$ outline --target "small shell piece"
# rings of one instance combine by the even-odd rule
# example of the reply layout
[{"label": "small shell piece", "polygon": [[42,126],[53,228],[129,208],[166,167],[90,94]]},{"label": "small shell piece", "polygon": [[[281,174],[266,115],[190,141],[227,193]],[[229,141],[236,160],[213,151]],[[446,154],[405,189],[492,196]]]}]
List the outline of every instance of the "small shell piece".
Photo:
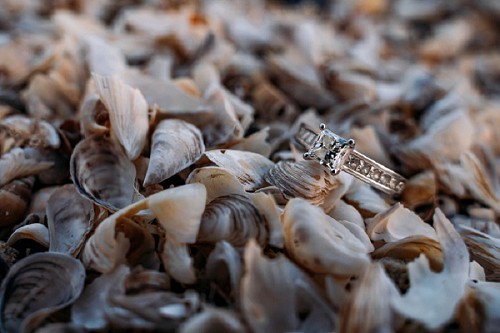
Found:
[{"label": "small shell piece", "polygon": [[107,135],[94,135],[83,140],[76,146],[72,154],[70,164],[70,169],[71,177],[78,191],[84,196],[95,203],[112,211],[115,211],[132,203],[134,194],[134,185],[136,170],[133,164],[127,157],[120,146]]},{"label": "small shell piece", "polygon": [[20,227],[15,230],[10,236],[6,243],[9,246],[14,246],[18,241],[27,240],[32,240],[40,245],[45,248],[49,248],[49,233],[47,228],[44,224],[40,223],[32,223]]},{"label": "small shell piece", "polygon": [[95,82],[97,91],[102,101],[108,110],[111,123],[111,129],[125,150],[129,159],[134,160],[140,155],[144,146],[149,127],[148,118],[148,104],[139,90],[133,88],[122,82],[117,77],[104,77],[93,73],[93,78]]},{"label": "small shell piece", "polygon": [[61,140],[55,128],[49,123],[43,120],[37,120],[18,115],[13,115],[1,120],[0,123],[0,129],[6,129],[16,141],[16,146],[22,146],[26,145],[39,147],[56,149],[60,147],[61,143]]},{"label": "small shell piece", "polygon": [[298,197],[302,198],[315,205],[321,205],[330,191],[338,186],[337,180],[332,176],[328,170],[324,168],[314,161],[303,161],[295,162],[281,161],[271,168],[265,176],[266,181],[280,189],[284,196],[289,199]]},{"label": "small shell piece", "polygon": [[384,212],[378,214],[371,219],[367,220],[367,231],[370,237],[373,241],[382,240],[386,242],[394,242],[410,236],[424,236],[433,239],[437,239],[435,231],[431,226],[422,221],[420,217],[399,203],[398,203]]},{"label": "small shell piece", "polygon": [[179,330],[179,333],[214,333],[218,332],[233,333],[246,333],[247,330],[235,312],[217,308],[208,308],[202,312],[193,316],[183,323]]},{"label": "small shell piece", "polygon": [[400,297],[396,298],[394,303],[396,311],[405,316],[419,321],[432,330],[439,328],[452,318],[459,302],[464,295],[469,273],[469,254],[466,246],[452,224],[438,208],[433,219],[439,241],[443,249],[444,267],[440,273],[433,273],[429,266],[429,262],[426,257],[422,255],[408,265],[410,287],[406,293]]},{"label": "small shell piece", "polygon": [[81,262],[66,254],[50,253],[35,253],[16,263],[10,270],[3,282],[0,291],[0,309],[1,313],[0,328],[2,332],[10,333],[21,332],[30,332],[43,322],[50,314],[71,304],[77,299],[83,289],[85,278],[85,271]]},{"label": "small shell piece", "polygon": [[391,279],[387,276],[382,266],[377,263],[372,263],[363,274],[356,288],[346,305],[342,307],[340,315],[339,332],[349,333],[393,332],[397,322],[395,313],[391,306],[392,300],[399,295],[397,290]]},{"label": "small shell piece", "polygon": [[160,254],[159,254],[166,272],[174,279],[183,284],[192,284],[196,282],[196,277],[193,265],[193,261],[189,254],[189,250],[185,243],[180,243],[171,238],[165,237]]},{"label": "small shell piece", "polygon": [[470,252],[471,258],[479,263],[483,267],[487,270],[487,276],[494,272],[500,272],[500,240],[496,238],[475,229],[465,226],[460,226],[458,229],[462,237]]},{"label": "small shell piece", "polygon": [[205,185],[207,193],[207,204],[217,197],[235,194],[246,195],[246,193],[243,186],[233,174],[229,173],[226,169],[217,167],[205,167],[193,170],[186,180],[187,184],[196,183],[200,183]]},{"label": "small shell piece", "polygon": [[198,242],[207,242],[214,243],[222,240],[226,240],[234,246],[244,246],[249,239],[254,238],[261,244],[265,244],[268,238],[267,223],[265,219],[259,212],[250,199],[245,196],[239,195],[230,195],[216,198],[208,204],[202,216],[198,238]]},{"label": "small shell piece", "polygon": [[[321,208],[316,207],[302,199],[295,198],[289,201],[285,208],[282,218],[285,237],[285,250],[299,263],[310,270],[317,273],[327,273],[339,276],[350,276],[362,273],[370,263],[369,253],[374,249],[370,243],[360,239],[343,225],[324,213]],[[351,227],[360,229],[360,234],[363,229],[351,222]]]},{"label": "small shell piece", "polygon": [[266,185],[264,178],[265,174],[274,166],[274,163],[260,154],[244,151],[224,149],[220,150],[212,150],[206,152],[206,156],[214,163],[218,166],[224,168],[237,177],[244,186],[246,191],[253,191]]},{"label": "small shell piece", "polygon": [[34,177],[23,178],[14,180],[0,188],[0,227],[11,225],[22,221],[28,209],[35,179]]},{"label": "small shell piece", "polygon": [[254,241],[249,241],[244,253],[245,273],[241,281],[241,287],[240,302],[243,314],[247,322],[255,333],[280,332],[334,332],[336,316],[331,307],[323,298],[322,294],[308,276],[301,271],[291,262],[283,256],[273,259],[268,259],[262,254],[260,249]]},{"label": "small shell piece", "polygon": [[144,186],[148,186],[153,184],[157,184],[170,177],[194,163],[201,157],[205,150],[202,135],[198,128],[182,120],[168,119],[160,122],[157,126],[153,134],[152,141],[152,150],[148,167],[144,182]]},{"label": "small shell piece", "polygon": [[0,158],[0,187],[10,182],[15,179],[35,175],[42,171],[50,168],[54,164],[50,162],[39,161],[28,157],[23,149],[19,148],[14,148]]},{"label": "small shell piece", "polygon": [[46,213],[50,239],[50,244],[49,251],[66,253],[75,256],[77,255],[83,245],[86,236],[91,229],[94,215],[92,203],[80,195],[76,190],[74,184],[68,184],[57,189],[50,197],[47,204]]}]

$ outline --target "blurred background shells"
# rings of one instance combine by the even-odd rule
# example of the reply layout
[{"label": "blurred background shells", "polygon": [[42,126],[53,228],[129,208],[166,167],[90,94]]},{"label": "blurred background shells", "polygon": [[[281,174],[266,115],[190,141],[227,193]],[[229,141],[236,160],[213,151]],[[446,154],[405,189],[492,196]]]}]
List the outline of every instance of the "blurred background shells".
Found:
[{"label": "blurred background shells", "polygon": [[[199,0],[70,1],[0,0],[0,332],[10,332],[360,332],[497,333],[500,321],[500,34],[498,1],[390,0]],[[341,171],[336,177],[315,161],[305,161],[294,134],[302,123],[317,129],[320,122],[342,137],[355,139],[357,150],[409,179],[401,195],[391,197]]]}]

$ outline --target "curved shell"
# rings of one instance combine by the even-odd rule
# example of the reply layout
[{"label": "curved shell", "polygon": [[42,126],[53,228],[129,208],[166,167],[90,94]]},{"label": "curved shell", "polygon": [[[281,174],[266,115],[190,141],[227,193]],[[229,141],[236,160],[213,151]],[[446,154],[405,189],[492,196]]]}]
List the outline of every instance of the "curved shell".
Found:
[{"label": "curved shell", "polygon": [[0,187],[10,182],[15,179],[35,175],[42,171],[50,168],[53,164],[52,162],[38,161],[40,160],[33,159],[27,156],[25,150],[18,148],[14,148],[0,158]]},{"label": "curved shell", "polygon": [[71,177],[78,191],[93,202],[110,210],[115,211],[132,203],[134,194],[134,184],[136,171],[134,166],[127,157],[120,146],[116,143],[108,135],[95,135],[81,141],[75,148],[71,157],[70,166]]},{"label": "curved shell", "polygon": [[81,196],[76,190],[74,184],[68,184],[57,189],[49,198],[46,209],[47,222],[49,231],[50,241],[49,251],[56,252],[61,252],[76,256],[83,245],[86,236],[89,232],[92,226],[94,215],[92,203]]},{"label": "curved shell", "polygon": [[295,162],[281,161],[271,168],[265,176],[266,181],[280,189],[284,196],[289,199],[298,197],[302,198],[315,205],[321,205],[330,191],[338,186],[337,181],[330,173],[327,169],[321,166],[316,161],[303,161]]},{"label": "curved shell", "polygon": [[111,124],[111,129],[124,149],[129,159],[134,160],[140,155],[145,144],[149,128],[148,117],[148,104],[141,92],[120,81],[117,77],[105,77],[94,73],[93,78],[95,82],[97,92],[102,102],[109,111],[109,117]]},{"label": "curved shell", "polygon": [[33,224],[28,224],[20,227],[15,230],[10,236],[6,243],[10,246],[14,246],[18,241],[28,240],[32,240],[40,245],[45,248],[49,248],[49,235],[47,227],[41,223],[31,223]]},{"label": "curved shell", "polygon": [[157,126],[153,134],[152,141],[152,150],[148,167],[143,186],[147,186],[159,183],[191,165],[201,157],[205,150],[202,135],[199,129],[193,125],[181,120],[170,119],[161,121]]},{"label": "curved shell", "polygon": [[[310,270],[317,273],[327,273],[339,276],[348,276],[362,273],[370,263],[369,253],[373,248],[358,237],[343,225],[324,213],[321,209],[310,204],[302,199],[293,199],[288,202],[282,217],[285,237],[285,250],[299,263]],[[351,227],[361,229],[352,222]]]},{"label": "curved shell", "polygon": [[28,209],[35,179],[31,176],[26,178],[18,179],[14,180],[0,188],[0,227],[11,225],[22,221]]},{"label": "curved shell", "polygon": [[179,329],[179,333],[213,333],[217,332],[234,333],[245,333],[247,330],[237,314],[230,311],[217,308],[209,308],[195,315],[188,319]]},{"label": "curved shell", "polygon": [[207,204],[217,197],[235,194],[246,195],[246,193],[243,186],[233,174],[229,173],[226,169],[218,167],[203,167],[192,171],[185,182],[189,184],[196,183],[200,183],[206,186],[207,196],[206,198]]},{"label": "curved shell", "polygon": [[254,205],[247,197],[240,195],[230,195],[216,198],[208,204],[202,216],[198,238],[198,242],[208,242],[213,243],[224,240],[235,246],[244,246],[249,239],[254,238],[261,244],[265,243],[268,237],[267,222]]},{"label": "curved shell", "polygon": [[49,123],[43,120],[38,120],[18,115],[14,115],[0,120],[0,129],[5,129],[14,135],[17,142],[17,146],[23,146],[26,144],[31,146],[44,147],[56,149],[60,147],[61,143],[61,140],[55,128]]},{"label": "curved shell", "polygon": [[6,333],[29,332],[39,325],[47,317],[52,313],[67,306],[75,301],[79,296],[83,288],[85,279],[85,271],[81,262],[65,254],[51,253],[39,253],[31,255],[15,264],[10,270],[3,282],[0,292],[1,330]]},{"label": "curved shell", "polygon": [[240,256],[234,247],[229,243],[225,241],[218,242],[213,250],[207,258],[206,267],[206,276],[217,285],[217,291],[224,293],[225,297],[239,301],[240,287],[240,280],[243,273],[243,269]]},{"label": "curved shell", "polygon": [[254,191],[266,185],[264,177],[269,170],[274,166],[274,163],[262,155],[246,151],[242,151],[226,149],[206,151],[207,158],[218,166],[224,168],[237,177],[244,186],[246,191]]}]

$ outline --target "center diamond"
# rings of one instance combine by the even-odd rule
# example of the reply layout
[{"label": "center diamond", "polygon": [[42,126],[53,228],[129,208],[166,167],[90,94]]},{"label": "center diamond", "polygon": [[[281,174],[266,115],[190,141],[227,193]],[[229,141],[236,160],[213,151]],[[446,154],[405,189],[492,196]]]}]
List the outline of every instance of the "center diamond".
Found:
[{"label": "center diamond", "polygon": [[337,174],[339,173],[343,164],[344,164],[354,147],[354,140],[347,140],[339,136],[327,129],[322,128],[322,130],[307,153],[303,156],[308,159],[314,159],[319,161],[321,165],[326,165],[332,173]]}]

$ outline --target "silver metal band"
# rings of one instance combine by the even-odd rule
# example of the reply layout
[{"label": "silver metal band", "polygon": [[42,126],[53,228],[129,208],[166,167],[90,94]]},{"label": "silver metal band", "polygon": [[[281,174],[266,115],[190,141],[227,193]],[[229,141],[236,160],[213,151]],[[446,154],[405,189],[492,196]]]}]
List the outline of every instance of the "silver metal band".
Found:
[{"label": "silver metal band", "polygon": [[[401,193],[404,189],[407,180],[402,176],[368,157],[355,150],[353,150],[349,155],[347,159],[340,169],[384,192],[392,195]],[[295,137],[296,142],[304,148],[309,149],[314,143],[318,137],[319,134],[315,131],[303,124],[302,123]]]}]

